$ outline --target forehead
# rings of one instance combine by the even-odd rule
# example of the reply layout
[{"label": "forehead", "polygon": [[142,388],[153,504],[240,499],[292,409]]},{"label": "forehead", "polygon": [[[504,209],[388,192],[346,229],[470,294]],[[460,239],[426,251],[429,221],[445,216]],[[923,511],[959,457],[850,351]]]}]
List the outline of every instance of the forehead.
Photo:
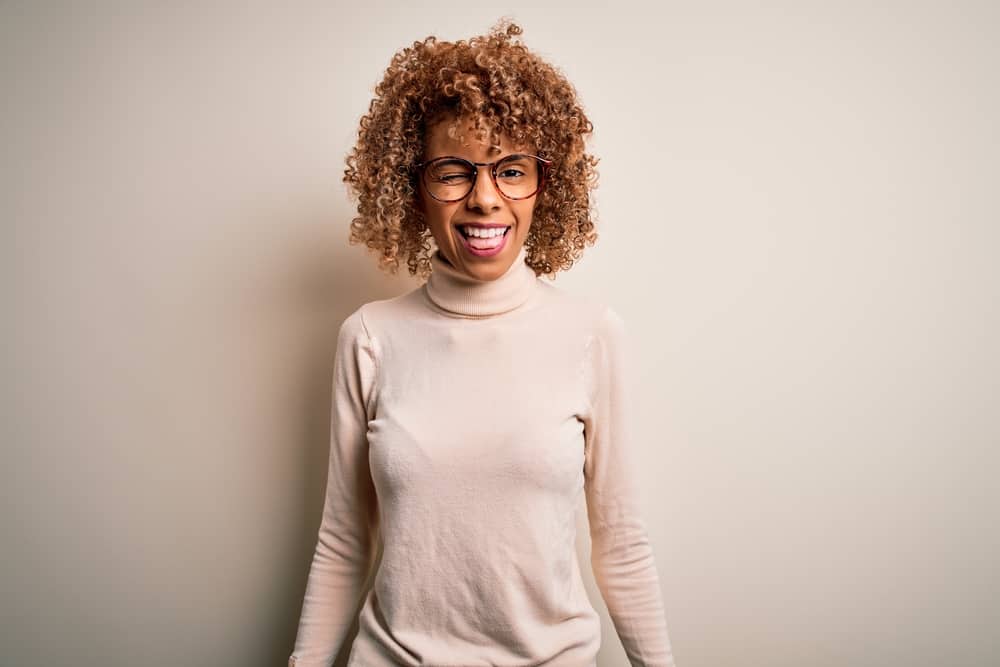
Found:
[{"label": "forehead", "polygon": [[489,136],[477,137],[477,131],[472,119],[464,119],[453,129],[454,118],[446,117],[428,126],[425,137],[424,160],[447,155],[452,155],[476,161],[487,161],[495,159],[499,156],[527,150],[527,147],[513,144],[506,135],[501,134],[499,138],[500,151],[491,150]]}]

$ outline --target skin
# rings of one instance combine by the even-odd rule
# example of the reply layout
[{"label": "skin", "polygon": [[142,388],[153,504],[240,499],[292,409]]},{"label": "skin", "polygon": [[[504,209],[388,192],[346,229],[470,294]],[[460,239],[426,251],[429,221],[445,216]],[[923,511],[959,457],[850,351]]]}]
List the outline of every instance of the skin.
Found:
[{"label": "skin", "polygon": [[[444,259],[459,271],[475,279],[483,281],[494,280],[504,274],[513,264],[528,235],[538,194],[524,200],[508,200],[499,193],[489,175],[488,168],[481,167],[474,188],[466,198],[457,202],[445,203],[429,197],[421,180],[419,203],[431,232]],[[492,162],[514,153],[533,153],[530,147],[512,145],[506,137],[501,137],[499,153],[490,153],[488,141],[479,142],[474,139],[471,122],[467,121],[463,133],[467,137],[465,143],[448,136],[447,129],[451,119],[445,118],[429,127],[425,140],[424,161],[444,156],[458,156],[473,162]],[[479,257],[465,250],[457,225],[464,223],[498,223],[511,226],[505,248],[497,255],[490,257]]]}]

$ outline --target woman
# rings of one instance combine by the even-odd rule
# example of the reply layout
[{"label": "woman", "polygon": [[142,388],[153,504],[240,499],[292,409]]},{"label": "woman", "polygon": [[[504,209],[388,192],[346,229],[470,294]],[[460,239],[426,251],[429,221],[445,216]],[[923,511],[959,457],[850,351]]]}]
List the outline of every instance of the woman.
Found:
[{"label": "woman", "polygon": [[361,605],[349,666],[595,666],[601,637],[599,617],[587,598],[575,550],[575,511],[585,495],[595,578],[632,665],[673,665],[654,559],[639,509],[630,456],[629,372],[622,319],[608,306],[569,294],[538,277],[567,269],[597,237],[589,213],[596,161],[583,147],[592,127],[565,77],[518,42],[519,26],[503,23],[486,36],[450,43],[428,38],[396,53],[362,123],[344,178],[359,199],[350,240],[378,251],[381,266],[394,272],[404,258],[412,275],[430,276],[420,287],[398,297],[364,304],[345,320],[339,331],[335,363],[330,462],[324,510],[290,666],[332,665]]}]

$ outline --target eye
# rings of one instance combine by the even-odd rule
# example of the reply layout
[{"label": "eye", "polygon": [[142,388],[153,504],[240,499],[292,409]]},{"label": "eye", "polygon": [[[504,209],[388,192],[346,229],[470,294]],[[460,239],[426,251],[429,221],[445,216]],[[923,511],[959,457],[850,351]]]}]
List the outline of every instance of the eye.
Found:
[{"label": "eye", "polygon": [[537,171],[537,167],[531,158],[521,155],[512,155],[502,160],[497,167],[497,177],[508,183],[519,182],[524,179],[530,179],[534,178]]},{"label": "eye", "polygon": [[515,167],[505,167],[502,171],[498,173],[498,176],[505,178],[514,178],[524,176],[525,172],[519,168]]},{"label": "eye", "polygon": [[468,182],[472,177],[472,173],[467,164],[463,162],[455,160],[444,160],[430,165],[427,176],[433,181],[446,185],[463,184]]},{"label": "eye", "polygon": [[461,183],[467,181],[470,177],[468,173],[454,172],[455,173],[441,174],[435,175],[435,179],[443,183]]}]

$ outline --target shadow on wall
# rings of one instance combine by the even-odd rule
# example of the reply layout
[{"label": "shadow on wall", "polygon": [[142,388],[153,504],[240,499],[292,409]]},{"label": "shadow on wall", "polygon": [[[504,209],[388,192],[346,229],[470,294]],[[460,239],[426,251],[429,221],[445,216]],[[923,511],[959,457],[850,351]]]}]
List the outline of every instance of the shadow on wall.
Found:
[{"label": "shadow on wall", "polygon": [[[329,453],[331,386],[337,332],[342,322],[362,304],[399,295],[418,287],[422,281],[410,275],[404,263],[394,277],[379,269],[376,256],[365,247],[347,244],[346,237],[351,220],[347,219],[336,227],[344,245],[331,253],[312,244],[303,247],[290,283],[305,311],[323,313],[323,322],[316,340],[310,342],[307,356],[313,362],[304,372],[301,383],[303,394],[300,437],[291,446],[296,468],[301,470],[302,485],[289,522],[295,525],[294,547],[287,561],[294,566],[281,574],[282,604],[275,627],[276,637],[269,645],[276,647],[277,654],[268,657],[267,664],[284,665],[292,652],[309,570],[316,543],[324,502]],[[343,648],[335,663],[336,667],[345,667],[351,645],[358,630],[357,613],[373,582],[373,575],[381,556],[379,551]]]}]

